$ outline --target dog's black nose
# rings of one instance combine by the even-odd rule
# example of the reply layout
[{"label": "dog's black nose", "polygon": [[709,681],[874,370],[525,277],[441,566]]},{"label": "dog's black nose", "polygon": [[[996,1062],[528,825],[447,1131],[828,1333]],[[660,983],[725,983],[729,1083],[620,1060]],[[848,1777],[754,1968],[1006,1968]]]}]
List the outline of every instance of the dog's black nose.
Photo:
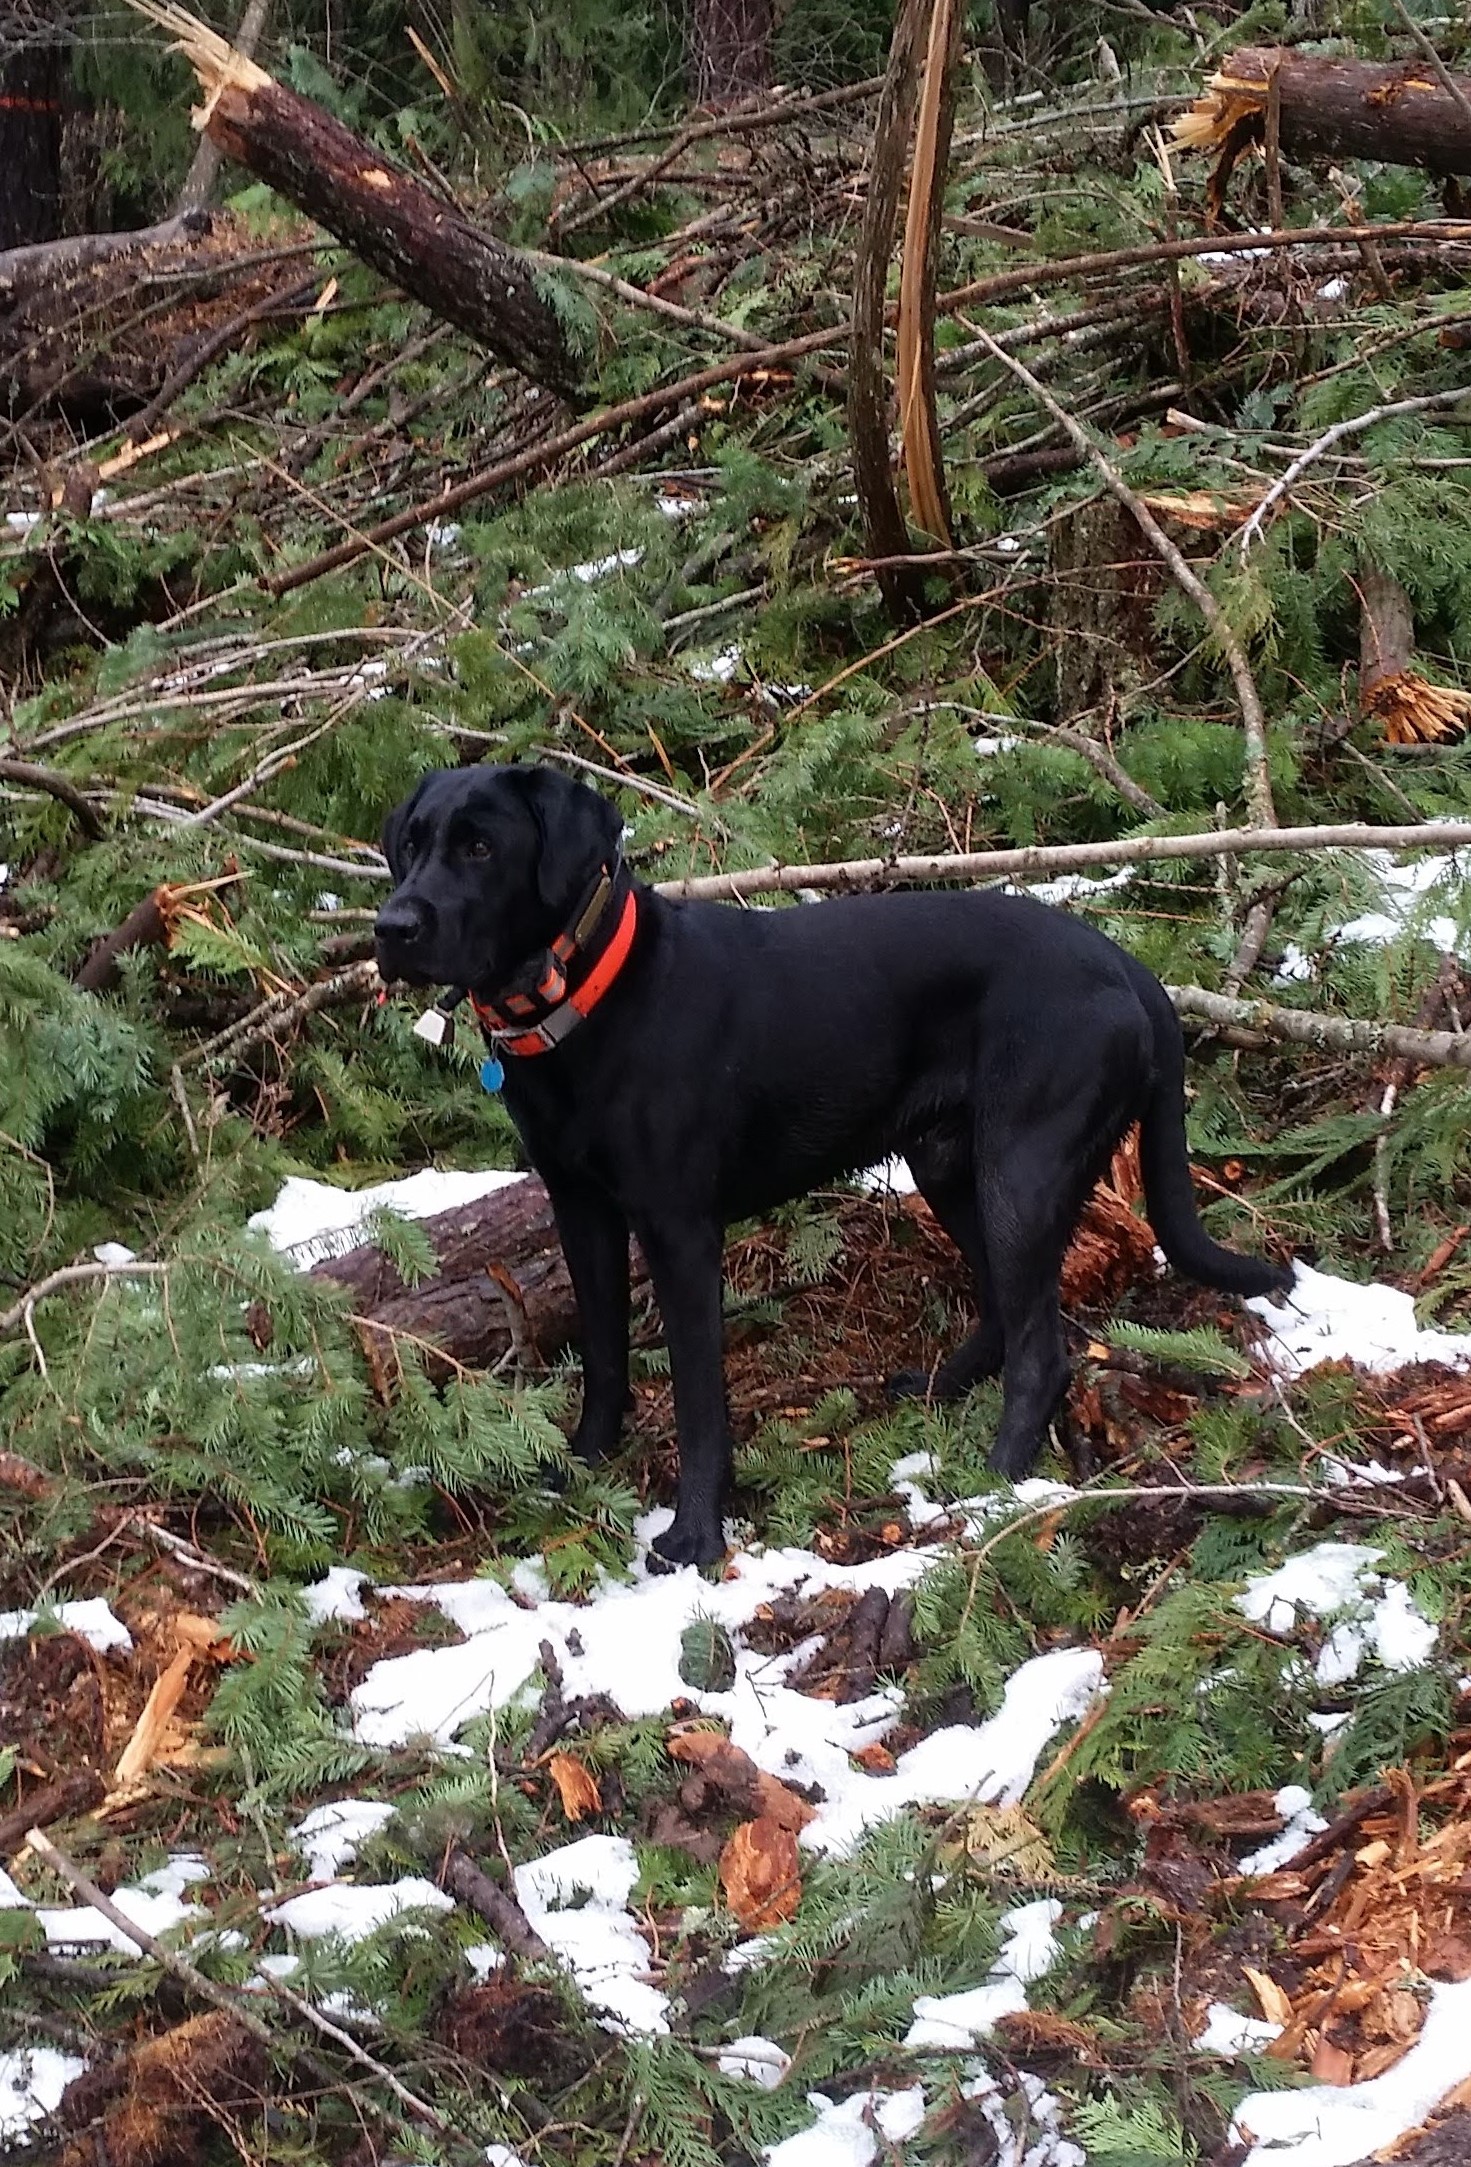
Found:
[{"label": "dog's black nose", "polygon": [[380,946],[396,952],[412,949],[425,932],[425,919],[423,911],[412,898],[395,895],[388,900],[379,911],[374,927],[375,939]]}]

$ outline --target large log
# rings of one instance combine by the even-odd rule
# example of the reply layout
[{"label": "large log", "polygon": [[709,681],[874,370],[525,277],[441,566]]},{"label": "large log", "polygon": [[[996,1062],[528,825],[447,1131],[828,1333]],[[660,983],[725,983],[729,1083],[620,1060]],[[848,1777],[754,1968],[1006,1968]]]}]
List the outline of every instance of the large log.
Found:
[{"label": "large log", "polygon": [[228,156],[263,180],[408,294],[462,329],[531,379],[559,391],[573,390],[579,374],[555,312],[538,290],[535,271],[524,257],[461,215],[311,101],[275,82],[268,73],[171,0],[130,0],[133,6],[174,35],[178,49],[194,68],[206,99],[194,122]]},{"label": "large log", "polygon": [[[509,1353],[545,1362],[560,1352],[576,1337],[576,1304],[545,1186],[529,1175],[474,1202],[426,1219],[421,1223],[439,1263],[437,1274],[409,1288],[386,1256],[368,1245],[314,1265],[312,1275],[347,1288],[370,1343],[380,1339],[386,1352],[395,1338],[431,1343],[450,1359],[445,1363],[428,1362],[429,1371],[442,1379],[456,1363],[472,1368],[491,1368]],[[647,1275],[636,1250],[632,1253],[635,1286],[642,1285]]]},{"label": "large log", "polygon": [[1471,77],[1452,78],[1462,94],[1459,98],[1426,60],[1388,64],[1300,53],[1291,49],[1248,47],[1231,52],[1193,106],[1173,124],[1176,140],[1186,147],[1221,151],[1223,170],[1216,175],[1216,189],[1246,147],[1265,141],[1269,105],[1277,100],[1278,141],[1282,156],[1292,160],[1360,158],[1424,168],[1444,176],[1471,175]]}]

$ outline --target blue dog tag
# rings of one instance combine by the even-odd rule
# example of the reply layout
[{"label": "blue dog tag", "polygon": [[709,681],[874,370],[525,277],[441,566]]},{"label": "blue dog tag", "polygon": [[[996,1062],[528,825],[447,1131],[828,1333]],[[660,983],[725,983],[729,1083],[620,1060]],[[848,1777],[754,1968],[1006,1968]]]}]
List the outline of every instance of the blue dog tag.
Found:
[{"label": "blue dog tag", "polygon": [[489,1056],[482,1062],[479,1073],[481,1086],[487,1093],[494,1094],[501,1091],[504,1081],[504,1070],[501,1061],[493,1056]]}]

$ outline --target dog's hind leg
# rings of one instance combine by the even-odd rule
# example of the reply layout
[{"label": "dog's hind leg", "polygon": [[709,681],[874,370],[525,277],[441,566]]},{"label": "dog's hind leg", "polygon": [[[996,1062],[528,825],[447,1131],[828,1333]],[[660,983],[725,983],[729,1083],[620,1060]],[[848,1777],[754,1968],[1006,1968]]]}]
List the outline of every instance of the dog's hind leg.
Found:
[{"label": "dog's hind leg", "polygon": [[978,1382],[1001,1371],[1004,1353],[1003,1333],[992,1284],[974,1166],[968,1153],[959,1165],[952,1151],[932,1157],[915,1148],[908,1159],[916,1185],[936,1220],[965,1259],[974,1276],[980,1324],[955,1351],[932,1371],[908,1369],[888,1379],[886,1388],[891,1399],[929,1398],[939,1402],[960,1399]]},{"label": "dog's hind leg", "polygon": [[1127,1035],[1103,1029],[1095,1033],[1078,1028],[1064,1061],[1054,1044],[1046,1071],[1038,1067],[1038,1051],[1028,1059],[1020,1036],[1004,1066],[1004,1097],[993,1088],[985,1093],[979,1121],[979,1196],[991,1277],[1004,1346],[1003,1409],[989,1465],[1015,1481],[1030,1475],[1050,1424],[1064,1402],[1070,1375],[1059,1302],[1061,1264],[1084,1204],[1132,1116],[1138,1071]]}]

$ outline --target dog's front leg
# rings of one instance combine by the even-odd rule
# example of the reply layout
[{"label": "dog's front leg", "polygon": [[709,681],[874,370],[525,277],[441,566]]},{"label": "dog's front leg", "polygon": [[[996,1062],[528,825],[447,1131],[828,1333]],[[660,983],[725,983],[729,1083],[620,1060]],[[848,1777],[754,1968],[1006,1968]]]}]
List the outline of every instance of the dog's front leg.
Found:
[{"label": "dog's front leg", "polygon": [[553,1176],[547,1185],[578,1308],[583,1372],[583,1404],[579,1421],[570,1448],[589,1464],[615,1452],[629,1401],[629,1317],[630,1307],[629,1226],[621,1210],[601,1192],[578,1180]]},{"label": "dog's front leg", "polygon": [[670,1354],[679,1454],[679,1472],[675,1520],[653,1544],[654,1551],[670,1564],[711,1565],[724,1555],[723,1510],[731,1472],[732,1449],[723,1379],[722,1234],[718,1223],[661,1221],[636,1228],[650,1266]]}]

